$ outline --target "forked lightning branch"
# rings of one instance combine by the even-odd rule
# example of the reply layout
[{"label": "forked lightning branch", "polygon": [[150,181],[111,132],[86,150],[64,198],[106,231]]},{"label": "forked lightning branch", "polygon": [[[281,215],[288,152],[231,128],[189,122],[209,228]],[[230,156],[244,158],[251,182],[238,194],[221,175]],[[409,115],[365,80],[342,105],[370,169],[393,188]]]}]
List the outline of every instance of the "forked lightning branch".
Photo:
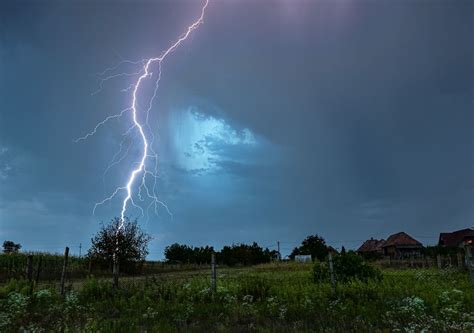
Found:
[{"label": "forked lightning branch", "polygon": [[[133,83],[123,91],[131,93],[131,101],[129,106],[118,113],[109,116],[98,123],[90,132],[75,141],[79,142],[92,136],[111,119],[122,118],[126,115],[130,117],[130,125],[123,136],[127,136],[135,130],[139,139],[141,149],[140,156],[135,162],[136,167],[130,171],[127,181],[121,186],[116,187],[114,191],[107,197],[95,204],[93,211],[99,206],[123,194],[124,196],[121,207],[119,231],[123,227],[127,210],[132,206],[140,210],[143,216],[145,210],[153,208],[156,213],[159,206],[163,206],[170,215],[171,213],[166,205],[158,198],[156,189],[157,185],[158,156],[153,147],[155,137],[149,123],[149,116],[158,91],[161,78],[161,71],[163,63],[191,34],[195,30],[204,22],[205,11],[210,0],[205,0],[201,8],[199,17],[190,25],[186,28],[185,32],[157,57],[150,58],[135,62],[131,61],[122,61],[117,66],[106,69],[101,74],[101,79],[98,92],[102,89],[102,85],[108,80],[128,76],[136,77]],[[147,102],[139,101],[140,92],[146,84],[154,84],[153,94]],[[119,72],[121,65],[130,64],[139,67],[138,71],[131,73]],[[126,155],[119,157],[123,149],[123,141],[120,146],[120,150],[113,158],[107,170],[113,165],[118,164]],[[151,202],[144,208],[137,203],[137,199],[142,203],[145,195]],[[147,105],[147,109],[140,109],[138,105]]]}]

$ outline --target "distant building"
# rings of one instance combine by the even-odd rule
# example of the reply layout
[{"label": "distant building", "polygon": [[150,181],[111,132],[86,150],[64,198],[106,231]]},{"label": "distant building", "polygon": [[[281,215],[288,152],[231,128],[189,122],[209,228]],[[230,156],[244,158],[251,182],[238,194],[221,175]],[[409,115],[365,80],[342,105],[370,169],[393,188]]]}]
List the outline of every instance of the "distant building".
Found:
[{"label": "distant building", "polygon": [[312,262],[312,258],[311,255],[295,255],[295,262],[305,263]]},{"label": "distant building", "polygon": [[357,251],[359,254],[366,255],[371,255],[375,256],[379,255],[383,255],[384,251],[383,250],[383,245],[385,244],[385,240],[383,239],[378,240],[373,238],[367,240],[359,247]]},{"label": "distant building", "polygon": [[385,256],[396,259],[408,257],[414,257],[421,256],[421,252],[423,245],[418,241],[406,233],[404,232],[399,232],[388,237],[384,244],[382,245],[383,251]]},{"label": "distant building", "polygon": [[456,247],[465,248],[466,245],[470,244],[474,244],[474,229],[468,228],[449,233],[440,233],[438,245],[444,247]]},{"label": "distant building", "polygon": [[474,229],[468,228],[449,233],[440,233],[438,245],[443,247],[450,248],[463,248],[465,255],[465,261],[468,266],[473,265],[474,267]]},{"label": "distant building", "polygon": [[327,250],[329,254],[330,252],[332,256],[333,254],[333,256],[339,254],[339,253],[336,249],[331,246],[327,246]]}]

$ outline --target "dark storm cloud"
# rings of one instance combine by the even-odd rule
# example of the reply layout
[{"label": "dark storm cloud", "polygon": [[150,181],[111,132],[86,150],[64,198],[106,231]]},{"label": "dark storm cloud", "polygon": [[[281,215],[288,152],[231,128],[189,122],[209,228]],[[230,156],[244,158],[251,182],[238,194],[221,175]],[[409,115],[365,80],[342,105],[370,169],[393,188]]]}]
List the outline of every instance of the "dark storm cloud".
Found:
[{"label": "dark storm cloud", "polygon": [[[337,246],[355,247],[364,237],[386,237],[388,233],[404,230],[426,242],[435,242],[438,232],[472,225],[474,192],[473,155],[474,143],[473,84],[473,5],[471,1],[357,1],[274,1],[211,2],[204,24],[164,65],[159,99],[154,108],[154,122],[158,123],[161,160],[159,194],[173,211],[173,219],[162,211],[159,218],[152,217],[146,225],[156,238],[151,255],[159,257],[164,246],[175,241],[219,246],[224,243],[255,240],[270,244],[279,239],[290,247],[309,233],[320,233]],[[122,182],[130,164],[111,170],[103,185],[102,174],[121,138],[123,126],[114,121],[90,141],[79,144],[71,143],[98,121],[126,106],[129,96],[119,91],[128,85],[123,81],[107,83],[100,94],[90,96],[98,87],[96,74],[123,58],[134,60],[159,53],[196,15],[200,4],[183,1],[155,2],[6,1],[0,7],[0,148],[8,148],[8,161],[0,154],[0,219],[2,237],[37,245],[20,230],[32,224],[47,244],[52,230],[60,226],[58,235],[68,242],[85,243],[100,220],[108,220],[117,209],[108,205],[91,218],[92,203],[103,198],[112,185]],[[185,121],[177,116],[195,107],[202,116],[198,133],[176,143],[176,134]],[[221,136],[209,137],[206,119],[214,119]],[[244,128],[255,137],[255,146],[243,144]]]}]

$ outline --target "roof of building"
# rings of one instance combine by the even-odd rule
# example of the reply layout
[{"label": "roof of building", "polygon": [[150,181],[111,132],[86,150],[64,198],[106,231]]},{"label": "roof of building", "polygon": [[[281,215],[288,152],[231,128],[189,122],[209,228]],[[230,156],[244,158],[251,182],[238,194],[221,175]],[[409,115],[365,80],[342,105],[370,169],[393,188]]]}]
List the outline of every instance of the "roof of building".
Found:
[{"label": "roof of building", "polygon": [[372,239],[367,240],[361,245],[357,251],[358,252],[373,252],[380,251],[385,242],[385,240],[383,239],[379,240],[371,238]]},{"label": "roof of building", "polygon": [[464,229],[449,233],[440,233],[439,240],[439,245],[440,245],[448,247],[456,247],[467,238],[470,238],[468,239],[474,238],[474,229],[469,228],[465,228],[467,229]]},{"label": "roof of building", "polygon": [[327,251],[333,254],[337,254],[339,253],[336,249],[331,246],[327,246]]},{"label": "roof of building", "polygon": [[418,247],[422,247],[422,244],[418,241],[406,233],[404,232],[399,232],[388,237],[388,238],[382,247],[395,246],[401,246]]}]

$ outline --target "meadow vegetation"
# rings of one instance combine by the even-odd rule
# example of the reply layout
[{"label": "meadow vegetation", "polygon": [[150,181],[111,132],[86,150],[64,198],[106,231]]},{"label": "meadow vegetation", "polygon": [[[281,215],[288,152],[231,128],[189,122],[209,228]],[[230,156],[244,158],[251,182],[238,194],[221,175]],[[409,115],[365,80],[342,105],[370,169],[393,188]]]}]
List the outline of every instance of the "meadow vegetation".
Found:
[{"label": "meadow vegetation", "polygon": [[420,269],[395,270],[387,269],[370,271],[368,278],[349,277],[342,272],[334,295],[328,280],[316,277],[317,268],[310,264],[282,263],[273,263],[244,268],[220,269],[216,294],[211,292],[208,271],[193,277],[161,274],[144,279],[122,280],[119,290],[113,289],[110,281],[90,278],[72,288],[62,297],[55,286],[38,285],[32,293],[25,280],[12,280],[0,288],[0,332],[32,332],[66,331],[101,332],[132,332],[147,331],[171,332],[180,331],[253,332],[322,331],[326,332],[367,331],[378,331],[419,332],[423,331],[470,332],[474,329],[474,290],[467,273],[454,270]]}]

